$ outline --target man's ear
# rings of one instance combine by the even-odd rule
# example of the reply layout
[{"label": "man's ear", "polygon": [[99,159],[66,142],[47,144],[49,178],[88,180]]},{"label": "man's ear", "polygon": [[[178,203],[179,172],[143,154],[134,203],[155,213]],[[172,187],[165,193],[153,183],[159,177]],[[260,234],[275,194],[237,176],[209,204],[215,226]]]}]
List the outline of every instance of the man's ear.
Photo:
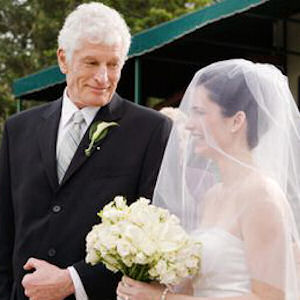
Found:
[{"label": "man's ear", "polygon": [[246,116],[244,111],[238,111],[233,117],[233,121],[231,126],[231,132],[234,133],[238,132],[245,124],[246,122]]},{"label": "man's ear", "polygon": [[68,66],[65,52],[64,50],[59,48],[57,51],[57,56],[59,67],[61,71],[63,74],[67,74],[68,72]]}]

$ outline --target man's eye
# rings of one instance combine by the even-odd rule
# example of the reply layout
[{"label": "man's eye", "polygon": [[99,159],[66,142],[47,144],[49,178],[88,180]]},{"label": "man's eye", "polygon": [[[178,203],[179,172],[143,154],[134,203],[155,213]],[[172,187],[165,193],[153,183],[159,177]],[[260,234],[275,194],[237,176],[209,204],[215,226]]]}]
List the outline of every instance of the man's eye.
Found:
[{"label": "man's eye", "polygon": [[87,61],[86,64],[90,66],[95,66],[96,64],[96,62],[94,61]]},{"label": "man's eye", "polygon": [[114,68],[116,68],[120,65],[116,62],[111,62],[113,63],[109,63],[109,67]]}]

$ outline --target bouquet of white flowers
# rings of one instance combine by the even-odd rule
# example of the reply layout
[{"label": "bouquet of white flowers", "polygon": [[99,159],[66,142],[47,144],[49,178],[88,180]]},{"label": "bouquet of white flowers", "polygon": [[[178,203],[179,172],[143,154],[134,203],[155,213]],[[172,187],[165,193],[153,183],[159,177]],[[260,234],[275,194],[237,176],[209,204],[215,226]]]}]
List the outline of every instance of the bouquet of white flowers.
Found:
[{"label": "bouquet of white flowers", "polygon": [[151,205],[149,200],[141,198],[129,206],[126,204],[126,200],[123,196],[118,196],[105,207],[98,215],[102,218],[102,223],[95,225],[86,238],[86,249],[87,251],[86,262],[94,265],[101,262],[110,270],[114,272],[120,271],[125,275],[137,280],[144,281],[150,281],[154,280],[164,284],[177,284],[185,278],[198,272],[200,268],[200,259],[201,243],[188,235],[180,225],[179,220],[176,216],[170,214],[168,210]]}]

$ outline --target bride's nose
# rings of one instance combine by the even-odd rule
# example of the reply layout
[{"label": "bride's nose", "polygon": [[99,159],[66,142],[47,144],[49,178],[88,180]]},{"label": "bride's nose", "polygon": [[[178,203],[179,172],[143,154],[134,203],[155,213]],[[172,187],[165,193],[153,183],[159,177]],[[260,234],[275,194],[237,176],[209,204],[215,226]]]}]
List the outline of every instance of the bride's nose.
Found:
[{"label": "bride's nose", "polygon": [[189,131],[194,131],[195,129],[195,125],[192,119],[191,119],[187,121],[185,125],[185,129]]}]

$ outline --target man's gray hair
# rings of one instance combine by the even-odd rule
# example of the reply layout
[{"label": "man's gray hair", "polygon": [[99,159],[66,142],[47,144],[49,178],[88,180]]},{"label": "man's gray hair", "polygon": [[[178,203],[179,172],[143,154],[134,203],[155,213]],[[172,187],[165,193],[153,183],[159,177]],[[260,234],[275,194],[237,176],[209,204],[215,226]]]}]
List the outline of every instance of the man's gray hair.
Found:
[{"label": "man's gray hair", "polygon": [[116,10],[98,2],[93,2],[85,4],[81,4],[73,11],[68,15],[63,26],[58,35],[58,46],[65,51],[67,60],[70,61],[74,50],[78,49],[82,40],[86,40],[91,43],[99,44],[102,43],[106,45],[114,45],[121,39],[123,47],[124,59],[126,59],[129,49],[131,41],[131,37],[128,26],[123,18]]}]

